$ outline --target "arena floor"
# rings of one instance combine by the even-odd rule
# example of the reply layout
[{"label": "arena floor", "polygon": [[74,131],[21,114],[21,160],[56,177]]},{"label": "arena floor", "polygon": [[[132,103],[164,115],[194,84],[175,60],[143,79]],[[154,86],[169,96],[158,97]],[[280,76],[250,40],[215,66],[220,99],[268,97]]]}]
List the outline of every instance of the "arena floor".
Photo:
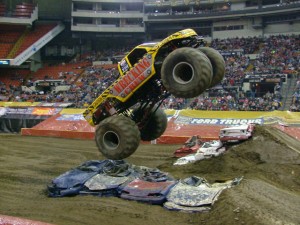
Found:
[{"label": "arena floor", "polygon": [[158,224],[164,225],[201,224],[246,224],[253,225],[266,224],[300,224],[300,184],[299,180],[300,172],[300,142],[277,129],[270,127],[257,127],[252,139],[238,145],[231,146],[224,155],[191,164],[180,166],[172,166],[175,160],[172,156],[173,151],[181,145],[151,144],[141,144],[135,154],[125,160],[130,163],[159,169],[164,172],[168,172],[177,179],[184,178],[194,175],[205,178],[210,182],[226,180],[244,176],[243,180],[239,185],[224,191],[208,213],[190,213],[170,211],[162,207],[111,197],[79,196],[60,198],[48,198],[46,190],[47,184],[56,177],[88,160],[95,159],[104,159],[98,151],[93,140],[82,140],[47,137],[35,137],[6,134],[0,135],[0,214],[60,225],[88,225],[101,224],[106,225],[143,224],[148,225]]}]

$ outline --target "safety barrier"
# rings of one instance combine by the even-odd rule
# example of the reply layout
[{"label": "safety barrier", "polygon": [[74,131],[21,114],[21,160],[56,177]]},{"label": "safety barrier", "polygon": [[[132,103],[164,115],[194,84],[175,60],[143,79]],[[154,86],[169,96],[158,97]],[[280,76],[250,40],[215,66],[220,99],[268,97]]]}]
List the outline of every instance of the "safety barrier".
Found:
[{"label": "safety barrier", "polygon": [[[170,144],[171,143],[175,144],[185,142],[190,137],[194,135],[198,135],[205,140],[211,140],[218,139],[219,129],[230,126],[252,123],[270,125],[284,125],[284,131],[297,138],[300,137],[297,133],[300,129],[300,113],[296,112],[282,111],[260,112],[230,111],[209,111],[187,110],[165,110],[168,118],[168,125],[166,130],[162,136],[153,142],[158,143]],[[20,103],[20,106],[16,103],[8,103],[4,104],[0,102],[0,130],[3,125],[3,120],[21,118],[23,121],[27,119],[38,119],[42,120],[32,126],[28,126],[22,127],[20,131],[22,135],[31,136],[46,136],[67,138],[80,139],[94,139],[94,134],[95,128],[88,124],[82,114],[84,109],[63,108],[72,105],[70,104],[49,103],[44,104],[30,103]]]}]

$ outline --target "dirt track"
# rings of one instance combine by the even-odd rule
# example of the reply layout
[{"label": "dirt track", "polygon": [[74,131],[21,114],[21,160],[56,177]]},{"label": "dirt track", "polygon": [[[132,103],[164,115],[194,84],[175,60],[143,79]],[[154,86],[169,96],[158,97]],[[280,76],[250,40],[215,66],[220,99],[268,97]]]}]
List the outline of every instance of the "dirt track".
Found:
[{"label": "dirt track", "polygon": [[4,134],[0,135],[0,214],[21,217],[61,225],[83,224],[122,225],[128,224],[137,225],[160,225],[207,224],[211,225],[244,224],[255,225],[264,224],[300,224],[300,153],[300,142],[270,127],[258,127],[252,140],[231,147],[224,155],[184,166],[173,166],[174,159],[171,155],[179,145],[141,145],[135,154],[126,160],[130,163],[155,168],[168,172],[176,178],[184,178],[194,175],[205,178],[212,183],[216,181],[232,179],[236,177],[245,176],[240,185],[226,190],[222,193],[210,212],[206,213],[189,213],[169,211],[160,206],[149,205],[113,197],[80,196],[61,198],[49,198],[46,194],[46,185],[54,178],[88,160],[95,159],[105,159],[99,154],[94,141],[75,140],[54,138],[28,137]]}]

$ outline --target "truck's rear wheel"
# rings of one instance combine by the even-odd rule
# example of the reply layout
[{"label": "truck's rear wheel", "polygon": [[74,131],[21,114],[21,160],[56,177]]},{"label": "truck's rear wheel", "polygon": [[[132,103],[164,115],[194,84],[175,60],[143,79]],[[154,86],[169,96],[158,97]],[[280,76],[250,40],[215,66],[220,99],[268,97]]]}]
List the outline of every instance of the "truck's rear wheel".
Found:
[{"label": "truck's rear wheel", "polygon": [[225,62],[223,56],[216,50],[212,48],[208,47],[199,47],[198,50],[199,50],[205,54],[209,59],[212,65],[213,72],[213,76],[212,81],[210,87],[212,87],[216,85],[221,82],[224,76],[225,72]]},{"label": "truck's rear wheel", "polygon": [[[156,109],[154,106],[151,110],[149,117],[150,115],[150,117],[145,126],[140,129],[141,139],[141,140],[145,141],[149,141],[154,140],[159,137],[163,134],[167,127],[167,117],[163,110],[160,108]],[[133,117],[137,119],[137,120],[141,118],[144,114],[147,107],[145,110],[139,109],[133,111]],[[156,110],[155,112],[153,111]]]},{"label": "truck's rear wheel", "polygon": [[119,159],[123,159],[128,157],[135,152],[138,147],[140,143],[140,133],[135,123],[130,118],[120,115],[115,115],[105,119],[97,126],[95,136],[96,143],[99,150],[105,157],[115,160]]},{"label": "truck's rear wheel", "polygon": [[189,98],[195,97],[199,95],[207,89],[211,85],[212,77],[212,66],[209,60],[204,53],[196,49],[188,47],[184,47],[175,50],[169,54],[166,58],[163,63],[161,72],[162,82],[166,89],[172,94],[176,97]]}]

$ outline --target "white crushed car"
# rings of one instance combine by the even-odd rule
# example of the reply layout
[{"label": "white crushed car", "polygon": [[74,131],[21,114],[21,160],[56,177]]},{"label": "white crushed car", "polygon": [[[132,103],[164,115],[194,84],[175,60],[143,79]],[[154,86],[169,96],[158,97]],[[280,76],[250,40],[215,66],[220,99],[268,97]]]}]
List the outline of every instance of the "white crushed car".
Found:
[{"label": "white crushed car", "polygon": [[225,142],[237,142],[241,141],[246,140],[252,137],[253,133],[255,127],[254,124],[244,124],[246,125],[234,126],[221,129],[219,133],[219,137],[220,141]]},{"label": "white crushed car", "polygon": [[197,153],[201,153],[205,156],[216,156],[220,154],[219,152],[220,152],[219,150],[223,145],[221,141],[219,140],[214,140],[212,141],[206,142],[198,149]]},{"label": "white crushed car", "polygon": [[217,156],[225,152],[226,148],[224,147],[223,146],[222,142],[218,140],[212,140],[214,141],[204,142],[203,144],[197,151],[196,153],[187,155],[183,157],[179,158],[175,161],[173,165],[183,165],[196,162],[197,161],[215,156]]}]

